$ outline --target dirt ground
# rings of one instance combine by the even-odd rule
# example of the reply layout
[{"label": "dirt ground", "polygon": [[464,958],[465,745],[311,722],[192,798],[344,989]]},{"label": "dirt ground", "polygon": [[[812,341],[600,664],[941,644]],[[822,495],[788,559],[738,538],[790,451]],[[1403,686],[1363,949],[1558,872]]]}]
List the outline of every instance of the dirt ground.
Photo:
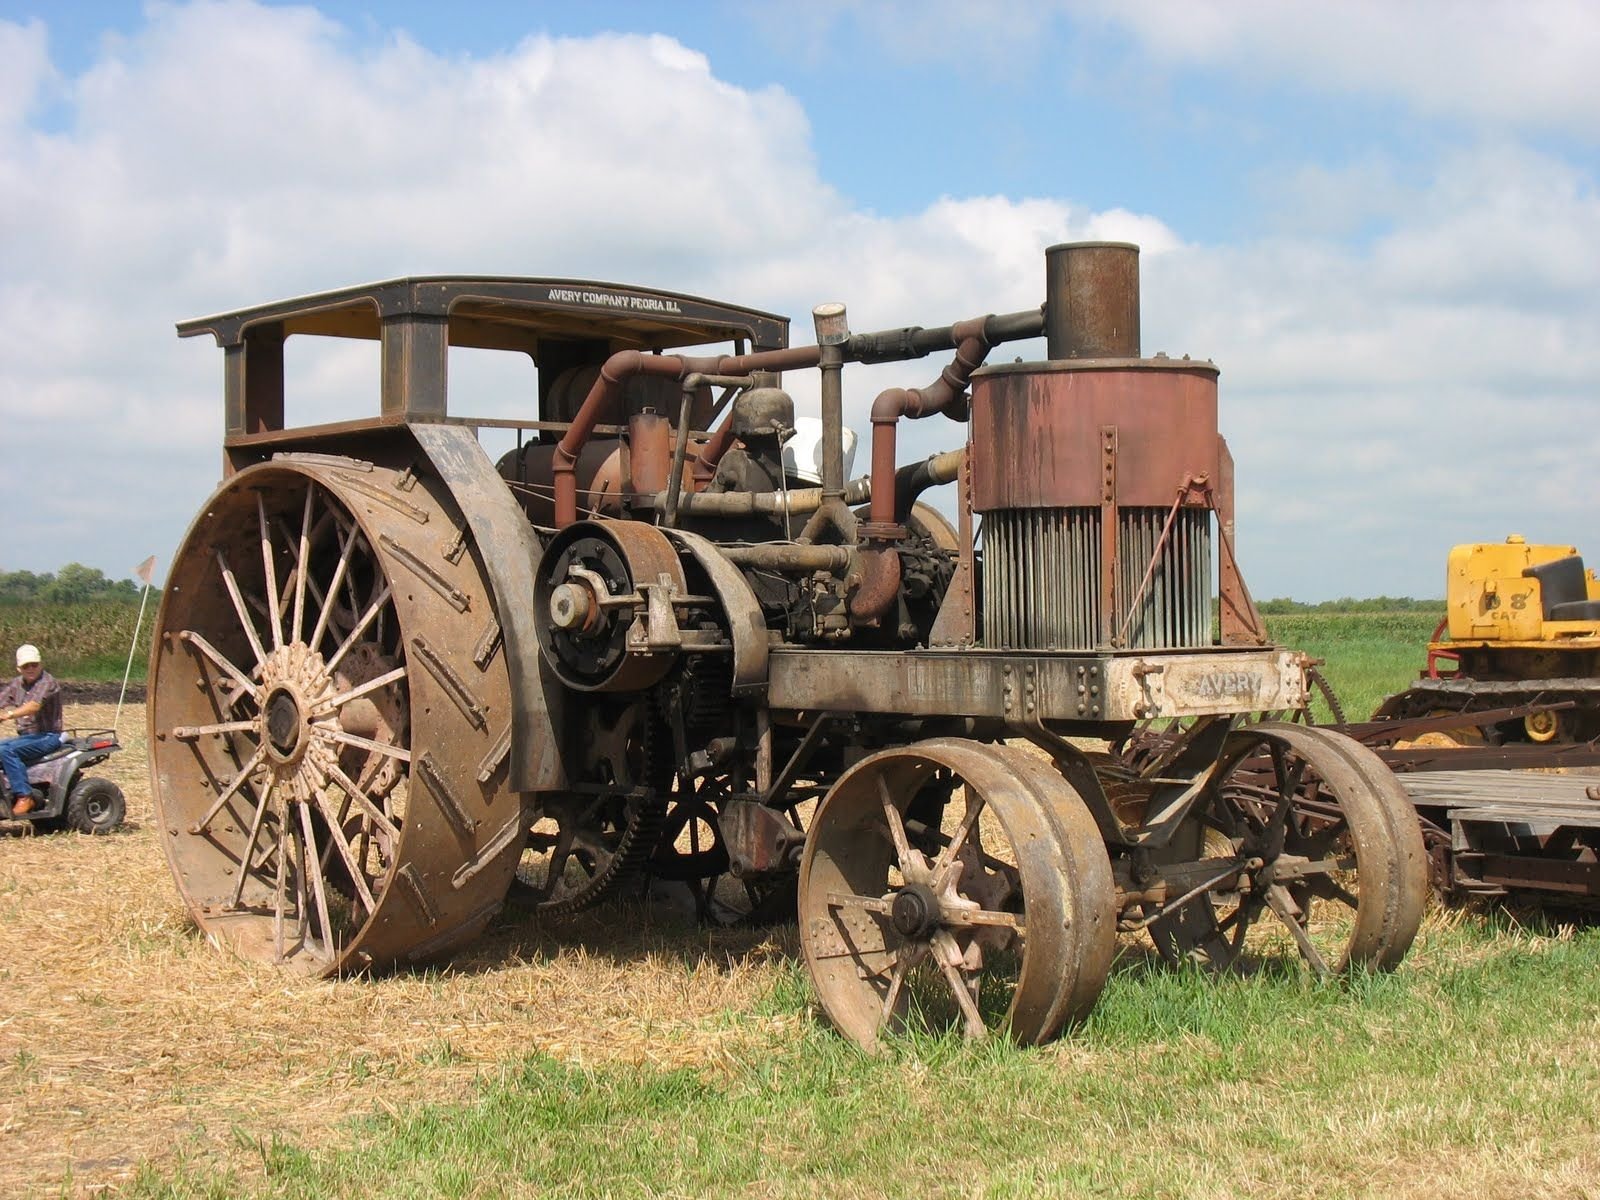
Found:
[{"label": "dirt ground", "polygon": [[[335,982],[290,979],[270,968],[239,960],[205,942],[182,906],[152,823],[142,703],[123,709],[119,733],[126,749],[94,770],[121,785],[128,798],[128,825],[107,838],[58,833],[0,839],[0,1195],[91,1194],[131,1178],[141,1161],[170,1162],[179,1156],[224,1165],[260,1165],[253,1147],[278,1132],[306,1145],[340,1138],[345,1118],[425,1100],[463,1097],[484,1069],[523,1052],[542,1051],[575,1063],[626,1060],[712,1069],[792,1039],[797,1018],[761,1016],[760,1003],[791,960],[789,936],[696,931],[642,907],[623,915],[603,911],[550,929],[504,921],[446,968]],[[71,698],[68,725],[109,728],[116,706],[92,695]]]}]

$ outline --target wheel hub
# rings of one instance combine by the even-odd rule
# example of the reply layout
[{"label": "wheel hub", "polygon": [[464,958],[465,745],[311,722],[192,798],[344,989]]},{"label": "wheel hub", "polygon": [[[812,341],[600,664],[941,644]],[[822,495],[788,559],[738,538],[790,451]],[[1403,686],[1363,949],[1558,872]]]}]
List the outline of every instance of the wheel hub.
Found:
[{"label": "wheel hub", "polygon": [[928,886],[920,883],[905,885],[896,895],[891,905],[891,922],[897,932],[907,939],[925,939],[939,927],[940,908],[937,898]]},{"label": "wheel hub", "polygon": [[[317,706],[333,692],[333,684],[322,657],[301,644],[293,644],[269,654],[261,672],[261,682],[256,694],[259,698],[261,744],[280,778],[306,777],[300,781],[313,789],[323,781],[323,772],[312,764],[313,724],[329,720],[317,712]],[[303,789],[296,789],[297,799]]]},{"label": "wheel hub", "polygon": [[285,688],[275,688],[269,695],[263,707],[264,730],[267,744],[275,757],[284,762],[292,762],[300,748],[305,724],[300,705],[292,692]]}]

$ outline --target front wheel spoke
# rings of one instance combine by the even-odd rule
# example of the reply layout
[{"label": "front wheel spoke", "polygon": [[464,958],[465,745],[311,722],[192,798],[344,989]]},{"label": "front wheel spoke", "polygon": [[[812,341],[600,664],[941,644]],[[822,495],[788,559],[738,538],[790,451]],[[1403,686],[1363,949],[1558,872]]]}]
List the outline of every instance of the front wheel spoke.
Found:
[{"label": "front wheel spoke", "polygon": [[265,747],[258,747],[254,755],[240,768],[239,772],[219,795],[215,802],[201,819],[190,826],[188,832],[192,835],[197,835],[207,832],[211,822],[223,807],[242,786],[251,773],[261,764],[265,757]]},{"label": "front wheel spoke", "polygon": [[940,911],[940,920],[944,925],[954,927],[986,927],[1007,929],[1020,937],[1025,936],[1025,927],[1015,914],[981,908],[967,908],[960,905],[942,904]]},{"label": "front wheel spoke", "polygon": [[320,717],[337,709],[352,700],[384,687],[406,677],[407,670],[405,666],[401,665],[356,687],[321,701],[312,713],[312,717]]},{"label": "front wheel spoke", "polygon": [[310,876],[310,882],[314,895],[322,943],[327,954],[331,959],[335,954],[335,949],[325,882],[322,872],[315,868],[320,859],[316,849],[313,823],[309,807],[301,803],[299,810],[303,839],[301,858],[303,873]]},{"label": "front wheel spoke", "polygon": [[1283,800],[1293,797],[1300,788],[1307,765],[1306,760],[1296,755],[1291,757],[1284,746],[1275,743],[1272,748],[1272,759],[1278,795]]},{"label": "front wheel spoke", "polygon": [[241,590],[221,548],[217,548],[215,553],[226,589],[230,597],[238,619],[255,656],[258,666],[265,666],[266,655],[253,621],[250,617]]},{"label": "front wheel spoke", "polygon": [[977,1004],[976,993],[979,977],[975,972],[970,978],[963,967],[965,955],[949,931],[938,930],[933,937],[933,950],[964,1018],[966,1037],[977,1039],[987,1037],[988,1029]]},{"label": "front wheel spoke", "polygon": [[927,955],[927,943],[903,943],[895,961],[880,1013],[879,1028],[884,1029],[894,1017],[907,975]]},{"label": "front wheel spoke", "polygon": [[961,822],[951,839],[942,846],[932,865],[933,885],[936,890],[941,890],[948,881],[944,877],[956,863],[958,855],[975,830],[984,805],[982,797],[974,798],[969,789],[966,802],[966,809]]},{"label": "front wheel spoke", "polygon": [[878,774],[875,778],[889,835],[895,849],[902,872],[909,877],[914,874],[920,879],[928,874],[927,864],[921,853],[909,844],[902,816],[882,775]]},{"label": "front wheel spoke", "polygon": [[855,908],[885,916],[891,913],[892,897],[876,897],[845,893],[829,892],[827,898],[827,904],[832,908]]},{"label": "front wheel spoke", "polygon": [[1311,940],[1304,926],[1291,909],[1291,899],[1282,885],[1274,884],[1267,891],[1267,904],[1290,933],[1304,958],[1319,978],[1328,978],[1332,972],[1323,956]]}]

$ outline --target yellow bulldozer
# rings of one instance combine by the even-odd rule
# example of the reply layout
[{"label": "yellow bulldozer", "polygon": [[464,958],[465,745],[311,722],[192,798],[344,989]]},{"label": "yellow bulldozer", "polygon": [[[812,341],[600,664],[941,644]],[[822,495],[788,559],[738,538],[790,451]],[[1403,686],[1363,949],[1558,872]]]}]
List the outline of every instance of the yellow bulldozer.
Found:
[{"label": "yellow bulldozer", "polygon": [[1589,741],[1600,735],[1600,581],[1572,545],[1530,544],[1521,535],[1511,535],[1502,543],[1458,544],[1448,555],[1446,613],[1430,640],[1424,672],[1410,688],[1386,699],[1374,715],[1387,720],[1456,713],[1469,714],[1532,707],[1533,711],[1483,727],[1484,737],[1492,743]]}]

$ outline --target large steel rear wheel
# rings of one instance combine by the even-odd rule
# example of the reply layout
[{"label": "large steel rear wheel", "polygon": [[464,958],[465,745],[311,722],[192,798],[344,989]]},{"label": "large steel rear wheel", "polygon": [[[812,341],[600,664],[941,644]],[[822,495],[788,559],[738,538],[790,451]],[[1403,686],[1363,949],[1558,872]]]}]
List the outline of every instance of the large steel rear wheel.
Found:
[{"label": "large steel rear wheel", "polygon": [[809,834],[799,882],[800,931],[806,962],[824,1008],[840,1031],[870,1049],[884,1033],[952,1028],[973,1039],[1000,1033],[1026,1045],[1046,1041],[1089,1011],[1104,985],[1115,944],[1114,884],[1105,847],[1085,805],[1064,780],[1035,771],[1020,750],[953,739],[933,739],[865,758],[840,778],[819,807]]},{"label": "large steel rear wheel", "polygon": [[502,903],[527,830],[518,795],[509,790],[510,682],[491,594],[461,514],[439,482],[354,459],[291,455],[235,474],[207,503],[176,558],[158,622],[150,701],[153,795],[164,847],[180,890],[201,930],[245,956],[319,976],[438,956],[477,934]]}]

